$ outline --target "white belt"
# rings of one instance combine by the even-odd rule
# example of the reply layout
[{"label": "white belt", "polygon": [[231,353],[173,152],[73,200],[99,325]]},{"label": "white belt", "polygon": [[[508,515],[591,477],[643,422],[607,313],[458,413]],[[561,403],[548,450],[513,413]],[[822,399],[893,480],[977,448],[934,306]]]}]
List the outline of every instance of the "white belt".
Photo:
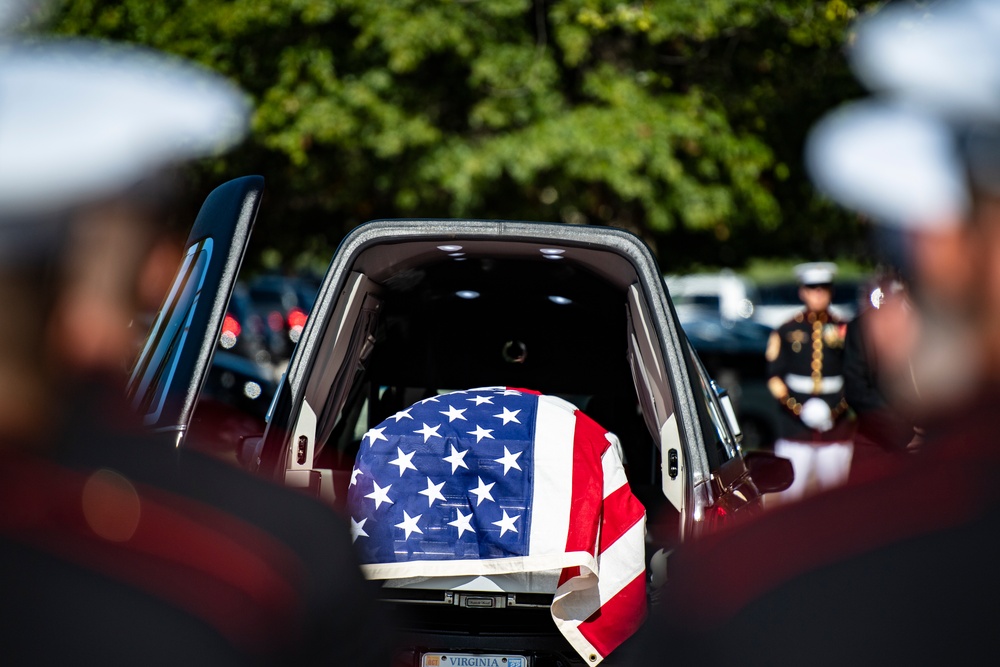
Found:
[{"label": "white belt", "polygon": [[[786,386],[793,391],[804,394],[813,394],[816,387],[813,377],[794,374],[787,374],[784,378]],[[819,384],[819,394],[832,394],[842,391],[844,380],[843,376],[830,376],[821,378]]]}]

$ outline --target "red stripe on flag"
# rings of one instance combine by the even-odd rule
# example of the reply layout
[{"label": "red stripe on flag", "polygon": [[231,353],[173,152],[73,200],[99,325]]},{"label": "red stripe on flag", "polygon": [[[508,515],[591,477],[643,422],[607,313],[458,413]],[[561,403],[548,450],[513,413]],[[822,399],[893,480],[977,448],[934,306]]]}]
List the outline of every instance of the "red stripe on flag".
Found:
[{"label": "red stripe on flag", "polygon": [[608,655],[636,631],[645,619],[646,599],[645,572],[643,572],[629,583],[617,594],[603,603],[602,607],[579,626],[579,631],[603,657]]},{"label": "red stripe on flag", "polygon": [[627,531],[645,516],[645,508],[632,493],[628,485],[623,485],[609,495],[604,502],[604,510],[600,540],[600,553],[604,552]]},{"label": "red stripe on flag", "polygon": [[586,551],[594,554],[598,533],[598,523],[602,512],[603,496],[603,471],[601,459],[603,452],[610,444],[605,437],[606,430],[578,410],[575,415],[572,487],[572,499],[569,531],[567,537],[566,552]]}]

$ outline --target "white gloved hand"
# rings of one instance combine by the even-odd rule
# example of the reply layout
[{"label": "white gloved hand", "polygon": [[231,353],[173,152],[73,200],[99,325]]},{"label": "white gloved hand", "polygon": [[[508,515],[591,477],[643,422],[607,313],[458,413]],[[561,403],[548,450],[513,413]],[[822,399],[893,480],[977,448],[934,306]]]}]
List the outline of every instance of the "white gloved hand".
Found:
[{"label": "white gloved hand", "polygon": [[809,427],[824,432],[831,429],[833,425],[831,409],[827,403],[822,399],[817,397],[813,397],[804,402],[799,416],[802,422]]}]

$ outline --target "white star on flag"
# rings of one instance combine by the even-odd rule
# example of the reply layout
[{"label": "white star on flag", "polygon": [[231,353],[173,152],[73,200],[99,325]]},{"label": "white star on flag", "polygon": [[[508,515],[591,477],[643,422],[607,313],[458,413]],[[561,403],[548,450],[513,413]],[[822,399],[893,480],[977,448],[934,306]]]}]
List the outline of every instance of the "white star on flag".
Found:
[{"label": "white star on flag", "polygon": [[443,502],[447,499],[441,494],[441,490],[445,483],[444,482],[434,485],[432,481],[428,476],[427,481],[427,489],[418,492],[421,494],[427,496],[428,500],[428,507],[432,506],[435,499],[441,500]]},{"label": "white star on flag", "polygon": [[466,399],[467,401],[474,402],[476,406],[483,404],[492,404],[492,398],[487,396],[476,396],[473,398]]},{"label": "white star on flag", "polygon": [[468,409],[457,409],[453,406],[449,406],[448,411],[440,411],[440,413],[448,417],[450,423],[456,419],[465,420],[467,419],[462,414]]},{"label": "white star on flag", "polygon": [[404,539],[409,539],[410,535],[415,532],[422,534],[422,530],[418,527],[417,522],[423,515],[417,515],[414,517],[410,517],[406,511],[404,511],[404,521],[398,524],[395,524],[395,527],[403,529],[405,531],[405,535]]},{"label": "white star on flag", "polygon": [[517,419],[517,415],[521,410],[517,410],[512,412],[508,410],[505,406],[501,414],[493,415],[495,418],[499,418],[503,420],[503,425],[507,425],[511,421],[520,424],[521,422]]},{"label": "white star on flag", "polygon": [[483,438],[494,439],[492,435],[493,429],[484,429],[478,424],[475,431],[467,432],[468,434],[476,436],[477,440],[476,439],[477,445]]},{"label": "white star on flag", "polygon": [[409,452],[411,453],[405,454],[402,452],[401,448],[397,447],[397,451],[398,455],[396,459],[389,461],[389,464],[399,466],[399,474],[401,478],[406,469],[410,469],[417,470],[416,466],[412,464],[411,460],[416,452],[416,450]]},{"label": "white star on flag", "polygon": [[390,484],[383,488],[378,485],[378,483],[373,480],[374,489],[372,493],[366,495],[365,498],[370,498],[376,501],[376,511],[383,502],[393,504],[393,501],[388,496],[388,492],[392,485]]},{"label": "white star on flag", "polygon": [[354,486],[357,482],[357,476],[365,474],[361,470],[355,467],[352,471],[351,476],[351,480],[349,486]]},{"label": "white star on flag", "polygon": [[386,427],[380,428],[373,428],[366,432],[365,437],[370,439],[369,443],[370,447],[374,445],[375,441],[379,440],[383,440],[388,441],[387,437],[383,435],[383,431],[384,431]]},{"label": "white star on flag", "polygon": [[503,464],[504,468],[504,477],[511,468],[515,468],[520,471],[522,470],[517,462],[518,457],[524,452],[511,453],[505,445],[504,448],[504,456],[493,461]]},{"label": "white star on flag", "polygon": [[469,469],[468,465],[464,462],[464,458],[469,450],[465,450],[461,452],[458,452],[454,445],[451,445],[451,455],[442,459],[452,465],[452,475],[456,472],[459,467]]},{"label": "white star on flag", "polygon": [[354,543],[358,537],[370,537],[364,530],[363,527],[367,521],[367,517],[358,522],[351,516],[351,525],[350,529],[352,538],[352,543]]},{"label": "white star on flag", "polygon": [[481,477],[477,477],[478,481],[478,488],[470,489],[469,491],[477,496],[477,508],[485,498],[495,502],[491,494],[491,490],[495,483],[496,482],[492,482],[488,485],[484,483]]},{"label": "white star on flag", "polygon": [[423,429],[415,430],[414,433],[418,433],[424,435],[424,443],[426,443],[430,437],[441,437],[437,431],[440,427],[440,424],[431,428],[427,423],[423,423]]},{"label": "white star on flag", "polygon": [[516,515],[512,517],[508,516],[506,510],[503,510],[503,518],[500,520],[492,522],[493,525],[497,525],[501,529],[500,536],[501,537],[509,530],[515,533],[519,531],[514,527],[514,523],[521,515]]},{"label": "white star on flag", "polygon": [[471,526],[471,520],[474,515],[471,511],[469,515],[463,515],[461,510],[456,509],[456,511],[458,518],[448,523],[448,524],[457,528],[459,532],[458,533],[459,538],[467,531],[475,533],[474,529]]},{"label": "white star on flag", "polygon": [[401,419],[405,418],[410,419],[414,419],[409,413],[413,406],[404,410],[399,411],[391,416],[396,420],[397,424]]}]

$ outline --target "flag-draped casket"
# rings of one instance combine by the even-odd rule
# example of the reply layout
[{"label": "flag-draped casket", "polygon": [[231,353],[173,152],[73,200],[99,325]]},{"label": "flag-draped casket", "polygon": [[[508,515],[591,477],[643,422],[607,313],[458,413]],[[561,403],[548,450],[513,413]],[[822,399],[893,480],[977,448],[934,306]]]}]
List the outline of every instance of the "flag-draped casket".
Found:
[{"label": "flag-draped casket", "polygon": [[433,396],[393,415],[364,435],[352,475],[347,498],[353,537],[368,578],[379,579],[558,572],[551,612],[558,628],[578,652],[594,665],[635,631],[645,614],[644,508],[632,494],[624,472],[620,445],[616,437],[564,400],[527,390],[490,387]]}]

